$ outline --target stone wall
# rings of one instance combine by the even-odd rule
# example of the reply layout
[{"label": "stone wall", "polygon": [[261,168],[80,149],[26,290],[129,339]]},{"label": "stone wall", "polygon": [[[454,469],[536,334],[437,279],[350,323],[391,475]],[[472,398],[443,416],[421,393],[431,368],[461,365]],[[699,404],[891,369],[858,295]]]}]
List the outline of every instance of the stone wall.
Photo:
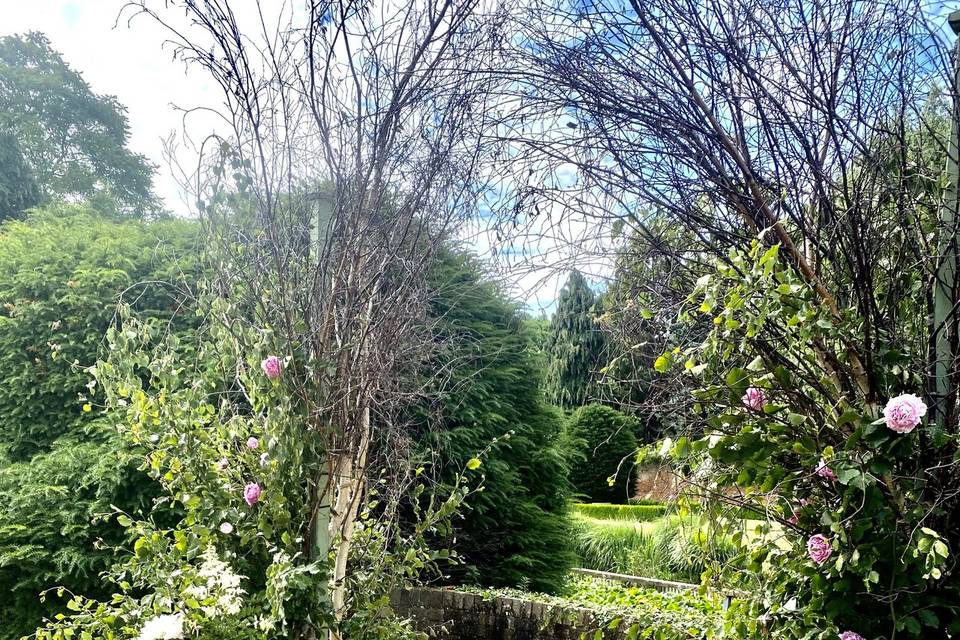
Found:
[{"label": "stone wall", "polygon": [[[593,611],[581,607],[557,605],[501,596],[485,599],[482,595],[449,589],[427,588],[397,590],[390,599],[398,616],[412,619],[415,627],[433,637],[454,640],[579,640],[584,632],[592,638],[595,631],[604,625],[603,620],[597,620]],[[607,640],[621,640],[625,634],[627,624],[616,630],[605,630],[603,637]]]},{"label": "stone wall", "polygon": [[654,463],[637,465],[634,470],[634,498],[668,502],[676,499],[680,487],[680,483],[675,473],[668,465]]}]

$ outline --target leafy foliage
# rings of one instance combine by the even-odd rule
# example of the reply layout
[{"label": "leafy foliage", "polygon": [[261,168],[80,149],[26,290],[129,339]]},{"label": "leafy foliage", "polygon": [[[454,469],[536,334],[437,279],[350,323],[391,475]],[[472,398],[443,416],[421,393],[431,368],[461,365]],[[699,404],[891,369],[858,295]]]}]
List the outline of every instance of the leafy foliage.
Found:
[{"label": "leafy foliage", "polygon": [[13,35],[0,38],[0,129],[11,132],[44,197],[49,201],[60,199],[95,199],[103,209],[115,203],[121,211],[140,214],[157,208],[151,189],[153,169],[144,157],[126,148],[129,132],[125,110],[114,97],[95,94],[79,73],[70,68],[44,35],[33,32],[23,35]]},{"label": "leafy foliage", "polygon": [[55,584],[101,596],[107,595],[97,575],[115,561],[112,547],[123,540],[122,529],[96,519],[111,511],[113,505],[132,511],[149,505],[148,497],[158,490],[136,471],[139,461],[102,423],[92,423],[81,433],[67,435],[57,440],[49,451],[36,456],[28,462],[0,465],[0,497],[5,507],[0,514],[0,587],[7,596],[0,608],[0,638],[6,640],[20,637],[34,630],[45,615],[52,615],[63,604],[52,597],[44,607],[39,598],[40,592]]},{"label": "leafy foliage", "polygon": [[17,139],[7,131],[1,131],[0,136],[0,221],[5,219],[19,216],[23,211],[38,204],[40,200],[40,193],[35,179],[32,172],[23,157]]},{"label": "leafy foliage", "polygon": [[107,221],[90,207],[50,207],[21,222],[8,222],[0,228],[0,372],[5,380],[0,390],[0,504],[0,588],[7,596],[0,610],[0,638],[14,638],[35,628],[44,613],[54,612],[61,603],[52,598],[44,608],[37,598],[40,590],[54,584],[96,595],[106,595],[98,575],[115,560],[111,550],[94,543],[117,544],[124,538],[116,524],[92,520],[116,507],[133,511],[145,506],[159,488],[137,471],[138,453],[119,440],[111,422],[100,416],[82,397],[88,393],[89,376],[81,368],[96,361],[104,335],[113,322],[118,298],[122,295],[166,331],[185,334],[194,322],[186,295],[177,287],[192,270],[196,226],[187,222],[140,223]]},{"label": "leafy foliage", "polygon": [[581,273],[573,270],[559,295],[556,309],[550,324],[547,347],[548,359],[546,381],[546,391],[548,399],[555,404],[564,408],[578,407],[590,400],[594,390],[594,379],[602,358],[603,346],[603,335],[595,320],[597,298]]},{"label": "leafy foliage", "polygon": [[558,441],[562,428],[562,417],[542,399],[538,361],[532,356],[529,335],[517,308],[492,283],[481,278],[479,267],[471,257],[453,251],[444,258],[433,277],[435,292],[432,314],[439,320],[438,333],[447,344],[443,358],[452,371],[439,409],[440,426],[419,435],[421,444],[435,452],[435,467],[444,479],[465,460],[491,447],[484,457],[482,467],[484,490],[471,498],[462,524],[457,529],[456,549],[466,564],[467,576],[463,568],[451,567],[453,577],[499,586],[527,584],[538,590],[553,591],[559,588],[572,561],[566,512],[569,487],[566,478],[567,464]]},{"label": "leafy foliage", "polygon": [[577,492],[597,502],[624,503],[633,489],[631,482],[632,458],[637,449],[636,432],[638,426],[636,420],[610,407],[598,404],[592,404],[581,408],[570,415],[566,428],[570,444],[574,448],[576,460],[571,467],[570,478]]},{"label": "leafy foliage", "polygon": [[165,321],[176,320],[171,329],[194,321],[185,307],[184,277],[195,269],[196,225],[183,221],[168,221],[145,225],[105,220],[93,207],[60,205],[43,210],[24,222],[9,222],[0,229],[0,367],[4,381],[0,393],[0,453],[13,460],[23,460],[49,447],[58,436],[75,432],[89,420],[79,400],[89,380],[82,368],[95,363],[104,335],[115,318],[117,301],[123,296],[145,315]]},{"label": "leafy foliage", "polygon": [[[127,637],[137,635],[154,617],[181,616],[187,633],[198,631],[216,639],[236,628],[255,629],[259,638],[287,638],[305,626],[335,626],[346,637],[364,640],[388,631],[411,635],[389,615],[388,591],[408,582],[436,557],[424,543],[428,532],[442,535],[467,492],[461,477],[451,479],[450,495],[415,508],[412,530],[398,538],[391,524],[373,517],[379,482],[372,486],[357,525],[354,570],[349,573],[348,612],[341,625],[334,621],[327,581],[333,557],[306,560],[303,553],[310,518],[298,517],[305,493],[311,490],[302,467],[317,437],[304,428],[288,386],[297,384],[289,370],[273,381],[259,367],[263,356],[273,351],[269,334],[226,320],[239,312],[226,300],[207,296],[198,303],[205,319],[193,340],[181,340],[153,320],[134,317],[129,306],[120,307],[121,325],[108,331],[108,356],[93,368],[104,399],[127,442],[144,451],[142,468],[164,488],[148,518],[117,512],[115,521],[127,530],[133,551],[121,554],[105,578],[113,592],[108,600],[73,594],[68,603],[71,616],[49,620],[36,634],[39,640],[66,640],[77,637]],[[180,516],[167,527],[153,516],[166,505],[175,506]],[[249,486],[254,483],[261,489],[251,500]],[[423,484],[411,489],[422,494]]]},{"label": "leafy foliage", "polygon": [[[710,411],[706,438],[676,440],[672,454],[693,468],[710,469],[708,489],[712,493],[740,491],[747,506],[771,515],[761,534],[783,543],[753,546],[742,556],[742,570],[731,575],[755,596],[741,604],[740,619],[731,632],[749,636],[773,629],[783,638],[828,638],[840,629],[854,629],[863,636],[923,637],[932,629],[955,631],[960,623],[957,583],[949,577],[958,541],[952,519],[957,505],[936,486],[937,467],[930,461],[956,455],[956,436],[937,424],[922,424],[910,433],[896,433],[878,420],[879,406],[854,404],[841,391],[851,380],[836,367],[848,368],[850,362],[825,351],[826,344],[841,351],[853,341],[853,320],[832,316],[817,299],[817,293],[780,260],[778,245],[766,247],[756,240],[749,252],[732,252],[728,262],[700,279],[688,313],[691,323],[711,317],[713,330],[702,345],[663,354],[672,365],[689,362],[701,378],[696,400]],[[920,369],[908,365],[909,352],[888,352],[886,360],[875,362],[871,377],[887,397],[922,386]],[[826,537],[831,554],[821,565],[807,552],[807,541],[816,534]],[[764,388],[767,401],[760,411],[744,407],[741,399],[748,386]],[[763,338],[777,331],[777,349],[764,348]],[[815,473],[822,461],[837,479]]]}]

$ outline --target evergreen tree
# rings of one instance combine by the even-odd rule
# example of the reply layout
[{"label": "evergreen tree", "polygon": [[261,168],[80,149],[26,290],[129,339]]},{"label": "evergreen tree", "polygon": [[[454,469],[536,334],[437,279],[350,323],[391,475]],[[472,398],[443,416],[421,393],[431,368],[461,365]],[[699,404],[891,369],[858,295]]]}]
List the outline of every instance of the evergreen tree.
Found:
[{"label": "evergreen tree", "polygon": [[552,319],[548,339],[547,351],[549,359],[547,370],[546,391],[548,399],[558,406],[569,409],[583,405],[590,399],[594,388],[594,376],[602,357],[604,341],[602,333],[595,320],[597,298],[582,275],[574,269],[560,293],[556,309]]},{"label": "evergreen tree", "polygon": [[623,503],[631,494],[633,489],[631,481],[632,458],[638,448],[636,434],[638,426],[637,420],[610,407],[598,404],[591,404],[580,408],[570,416],[567,425],[567,440],[572,448],[574,463],[571,467],[570,479],[578,493],[596,502]]},{"label": "evergreen tree", "polygon": [[509,301],[495,284],[483,280],[476,261],[464,254],[453,252],[444,257],[434,275],[435,293],[433,313],[440,325],[440,337],[446,345],[441,358],[452,368],[440,401],[440,425],[419,434],[421,446],[429,448],[440,480],[497,441],[482,458],[483,491],[471,496],[453,546],[465,563],[449,567],[453,582],[472,581],[491,586],[528,585],[536,590],[557,591],[574,559],[569,541],[567,464],[560,443],[562,416],[542,399],[540,365],[531,346],[529,331],[516,305]]}]

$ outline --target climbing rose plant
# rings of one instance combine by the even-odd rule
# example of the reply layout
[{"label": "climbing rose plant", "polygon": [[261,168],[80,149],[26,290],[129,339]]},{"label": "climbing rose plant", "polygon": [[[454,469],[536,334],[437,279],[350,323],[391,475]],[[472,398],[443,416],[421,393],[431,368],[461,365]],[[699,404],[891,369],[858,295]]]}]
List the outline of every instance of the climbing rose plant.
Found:
[{"label": "climbing rose plant", "polygon": [[[327,595],[330,559],[305,560],[307,522],[301,513],[310,474],[306,462],[316,455],[313,433],[302,428],[278,357],[259,358],[270,348],[270,331],[245,331],[229,321],[235,311],[225,300],[213,299],[200,305],[207,319],[196,342],[184,345],[160,323],[143,322],[124,307],[120,309],[121,325],[108,332],[109,357],[94,366],[90,400],[116,420],[119,431],[143,453],[143,470],[162,485],[164,493],[148,514],[112,514],[128,531],[133,548],[115,550],[119,561],[103,578],[115,589],[111,600],[98,601],[55,587],[43,597],[64,597],[71,615],[48,621],[36,634],[37,640],[117,639],[164,640],[203,636],[206,630],[217,629],[215,637],[276,638],[316,637],[334,620]],[[382,481],[372,480],[367,503],[356,526],[359,541],[349,584],[348,616],[339,631],[347,638],[408,637],[408,629],[390,616],[387,593],[414,580],[444,553],[429,549],[425,540],[449,534],[450,520],[469,493],[462,476],[457,476],[447,497],[411,501],[409,526],[400,533],[395,522],[380,522],[372,513]],[[431,495],[413,477],[410,487],[414,496]],[[465,473],[480,466],[465,464]]]},{"label": "climbing rose plant", "polygon": [[[951,577],[957,542],[956,497],[935,481],[937,470],[956,466],[957,436],[925,420],[928,408],[922,396],[924,352],[901,354],[890,345],[887,358],[867,373],[886,397],[873,405],[847,391],[855,386],[844,379],[848,345],[856,344],[855,313],[830,314],[814,289],[780,261],[779,248],[755,241],[748,252],[733,252],[699,280],[680,321],[692,328],[682,334],[701,336],[696,343],[677,345],[657,359],[657,371],[680,368],[697,382],[692,413],[701,417],[700,431],[672,441],[671,455],[693,474],[690,491],[719,523],[735,524],[732,536],[741,543],[742,555],[720,575],[709,569],[703,577],[742,587],[749,596],[733,606],[725,631],[729,636],[798,639],[919,638],[934,630],[960,634],[960,582]],[[726,518],[731,501],[766,517],[747,537],[739,521]],[[913,357],[919,362],[915,372],[903,365]]]}]

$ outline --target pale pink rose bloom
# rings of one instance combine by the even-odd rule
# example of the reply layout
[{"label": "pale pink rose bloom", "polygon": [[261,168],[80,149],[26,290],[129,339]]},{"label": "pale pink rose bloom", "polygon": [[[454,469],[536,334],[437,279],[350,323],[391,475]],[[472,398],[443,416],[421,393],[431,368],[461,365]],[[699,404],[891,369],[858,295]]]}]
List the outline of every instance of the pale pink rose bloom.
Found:
[{"label": "pale pink rose bloom", "polygon": [[828,560],[832,553],[829,539],[821,534],[816,534],[808,539],[807,546],[809,557],[818,565],[822,565]]},{"label": "pale pink rose bloom", "polygon": [[261,367],[269,379],[277,379],[281,374],[283,366],[281,360],[276,356],[270,355],[261,362]]},{"label": "pale pink rose bloom", "polygon": [[789,517],[787,521],[792,525],[796,526],[798,524],[799,518],[798,514],[794,513]]},{"label": "pale pink rose bloom", "polygon": [[909,433],[920,423],[921,419],[927,412],[927,407],[923,400],[913,394],[904,394],[897,397],[890,399],[884,409],[884,416],[886,424],[890,429],[898,433]]},{"label": "pale pink rose bloom", "polygon": [[262,491],[260,486],[256,483],[248,483],[244,489],[244,499],[249,506],[252,506],[260,500],[261,493]]},{"label": "pale pink rose bloom", "polygon": [[862,636],[855,632],[851,631],[845,631],[839,634],[840,640],[866,640]]},{"label": "pale pink rose bloom", "polygon": [[216,467],[219,471],[223,471],[227,469],[229,465],[229,461],[226,457],[222,457],[217,463]]},{"label": "pale pink rose bloom", "polygon": [[234,530],[233,525],[229,522],[223,521],[220,526],[219,529],[223,534],[227,535],[231,534]]},{"label": "pale pink rose bloom", "polygon": [[749,387],[741,399],[745,407],[758,412],[763,410],[767,400],[765,393],[762,389],[755,387]]},{"label": "pale pink rose bloom", "polygon": [[259,441],[256,437],[250,436],[246,443],[247,448],[253,450],[259,448]]},{"label": "pale pink rose bloom", "polygon": [[832,482],[837,480],[837,477],[833,470],[829,467],[823,459],[821,459],[816,469],[816,474],[821,477],[826,479]]}]

